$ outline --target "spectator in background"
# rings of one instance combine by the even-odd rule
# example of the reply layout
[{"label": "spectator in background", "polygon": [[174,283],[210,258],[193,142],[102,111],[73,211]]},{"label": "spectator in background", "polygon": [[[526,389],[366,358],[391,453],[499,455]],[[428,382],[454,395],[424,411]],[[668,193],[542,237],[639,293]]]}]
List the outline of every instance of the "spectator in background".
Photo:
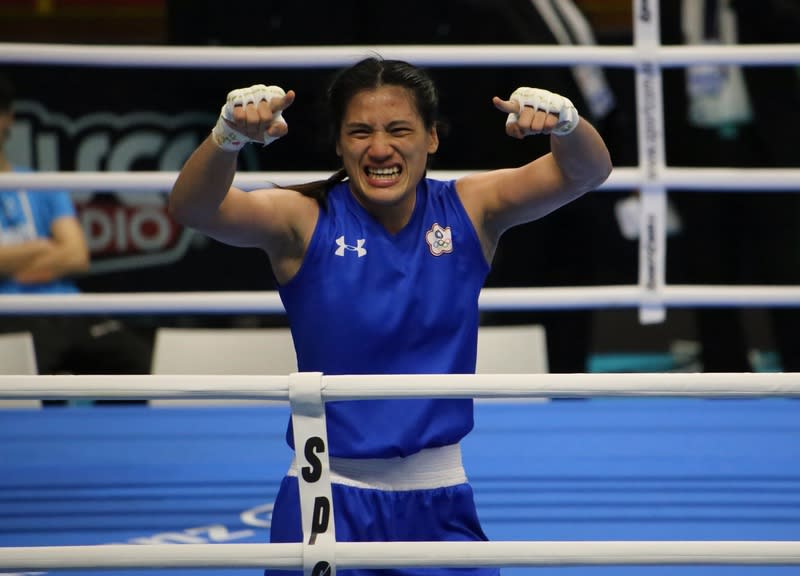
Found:
[{"label": "spectator in background", "polygon": [[[17,190],[0,190],[0,294],[74,294],[80,292],[73,278],[89,269],[90,257],[84,234],[69,193],[64,190]],[[150,368],[150,345],[115,318],[64,316],[0,316],[0,332],[30,332],[33,336],[39,374],[70,373],[148,373]],[[14,119],[15,86],[7,76],[0,74],[0,172],[30,171],[29,167],[14,165],[6,155],[5,144],[9,139]]]},{"label": "spectator in background", "polygon": [[[3,190],[0,194],[0,293],[76,293],[78,288],[67,276],[87,271],[89,267],[89,254],[84,235],[69,194],[65,191],[44,191],[30,194],[24,190]],[[5,154],[4,145],[10,135],[13,119],[13,88],[8,78],[2,77],[0,81],[0,171],[4,172],[30,170],[12,164]]]},{"label": "spectator in background", "polygon": [[[800,81],[796,67],[716,65],[692,65],[684,69],[668,71],[664,75],[666,135],[668,164],[677,166],[759,168],[800,166],[795,140],[800,127]],[[676,261],[680,267],[668,269],[668,283],[727,284],[800,284],[800,239],[799,235],[800,197],[795,193],[765,191],[725,193],[724,189],[716,191],[678,191],[671,195],[682,222],[685,245]],[[800,6],[789,0],[764,0],[758,3],[728,0],[686,0],[674,3],[662,3],[662,38],[664,44],[765,44],[799,41],[800,37]],[[731,308],[701,308],[696,311],[697,336],[702,348],[700,358],[705,372],[746,372],[754,369],[749,359],[750,337],[740,308]],[[800,310],[771,308],[768,316],[782,368],[792,372],[800,370],[797,332],[800,327]]]}]

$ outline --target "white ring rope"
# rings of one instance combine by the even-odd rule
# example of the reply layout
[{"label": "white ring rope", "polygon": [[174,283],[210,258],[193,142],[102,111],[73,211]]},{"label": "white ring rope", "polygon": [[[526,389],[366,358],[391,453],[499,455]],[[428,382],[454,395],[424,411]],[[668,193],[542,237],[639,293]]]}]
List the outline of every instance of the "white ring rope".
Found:
[{"label": "white ring rope", "polygon": [[[395,542],[339,543],[335,544],[337,569],[372,569],[410,567],[491,567],[614,565],[735,565],[762,564],[779,565],[800,564],[800,542],[778,541],[587,541],[578,542],[558,541],[547,542],[495,541],[491,542]],[[303,567],[302,544],[154,544],[0,548],[0,569],[22,571],[95,569],[102,567],[117,569],[144,568],[246,568],[299,569]]]},{"label": "white ring rope", "polygon": [[734,46],[663,46],[644,51],[631,46],[473,45],[300,46],[296,47],[224,47],[220,46],[186,47],[11,43],[0,43],[0,63],[101,66],[105,67],[182,68],[324,68],[346,66],[368,53],[376,52],[387,58],[404,59],[426,67],[455,66],[563,66],[577,64],[633,68],[643,61],[656,62],[663,67],[676,67],[700,63],[725,63],[729,64],[786,66],[800,63],[800,44],[758,44]]},{"label": "white ring rope", "polygon": [[[277,291],[224,291],[198,292],[150,292],[17,295],[0,295],[0,314],[15,315],[55,314],[60,315],[97,314],[286,314]],[[641,306],[645,292],[640,285],[613,285],[609,286],[525,288],[483,288],[478,301],[481,311],[548,310],[629,308]],[[723,307],[727,306],[800,307],[800,286],[770,286],[666,285],[659,291],[659,304],[668,307]]]},{"label": "white ring rope", "polygon": [[[23,188],[33,190],[64,188],[76,191],[91,191],[100,189],[133,192],[156,191],[167,191],[171,189],[179,173],[172,171],[111,172],[93,172],[89,171],[73,172],[42,171],[29,173],[17,172],[0,174],[0,189]],[[800,169],[790,168],[690,168],[666,167],[659,179],[669,189],[703,189],[733,191],[757,190],[761,191],[800,190]],[[234,185],[246,189],[260,188],[270,184],[286,186],[329,178],[332,172],[314,171],[285,171],[281,172],[257,172],[237,173],[234,179]],[[634,189],[642,184],[642,172],[637,168],[615,168],[607,181],[598,190],[619,190]],[[432,178],[447,179],[460,178],[475,171],[433,170],[428,173]]]},{"label": "white ring rope", "polygon": [[[800,373],[653,373],[609,374],[605,373],[555,374],[321,375],[323,401],[373,399],[446,398],[468,398],[623,397],[752,398],[800,396]],[[83,398],[106,399],[261,400],[288,401],[290,376],[243,375],[0,375],[0,399],[74,399]]]},{"label": "white ring rope", "polygon": [[[728,46],[542,46],[375,46],[279,47],[255,48],[223,47],[89,46],[16,43],[0,43],[0,62],[16,63],[164,67],[278,67],[283,68],[344,66],[373,48],[388,58],[402,58],[425,66],[472,65],[572,65],[576,63],[634,67],[643,63],[676,66],[702,62],[777,65],[800,65],[800,44]],[[791,306],[800,304],[800,287],[734,286],[658,286],[654,292],[639,285],[578,288],[487,289],[481,293],[481,310],[598,308],[603,307],[636,307],[647,301],[658,307],[747,305]],[[276,293],[197,293],[83,294],[76,297],[52,296],[0,296],[0,313],[116,313],[137,312],[176,313],[285,312]],[[776,191],[800,189],[800,169],[718,169],[662,167],[655,183],[669,189],[708,189]],[[120,191],[170,190],[178,174],[171,172],[83,172],[77,173],[43,172],[0,174],[0,187],[36,189],[63,187],[74,190],[114,189]],[[244,188],[256,188],[271,182],[282,186],[326,178],[330,174],[318,172],[237,173],[234,183]],[[616,169],[600,190],[635,189],[645,181],[641,167]],[[447,179],[460,177],[465,171],[431,171],[431,176]]]}]

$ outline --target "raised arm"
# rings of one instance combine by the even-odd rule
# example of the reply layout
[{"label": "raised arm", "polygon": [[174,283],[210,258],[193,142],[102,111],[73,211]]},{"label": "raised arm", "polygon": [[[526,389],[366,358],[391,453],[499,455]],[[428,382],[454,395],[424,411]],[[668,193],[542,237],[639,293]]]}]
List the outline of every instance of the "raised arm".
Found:
[{"label": "raised arm", "polygon": [[181,170],[169,197],[169,211],[176,220],[222,242],[237,246],[260,247],[278,262],[287,255],[293,258],[302,257],[303,243],[310,234],[309,227],[314,225],[317,208],[314,201],[293,191],[275,188],[247,192],[232,186],[239,150],[251,141],[266,145],[283,136],[289,131],[282,114],[294,101],[294,91],[285,92],[277,86],[256,85],[251,87],[230,92],[226,103],[222,108],[218,122],[207,139],[194,151]]},{"label": "raised arm", "polygon": [[487,258],[491,258],[500,235],[510,227],[537,219],[545,215],[601,185],[611,172],[612,166],[609,153],[601,136],[589,122],[580,118],[572,103],[568,99],[545,90],[530,88],[518,88],[507,101],[496,97],[492,101],[497,109],[507,114],[506,133],[510,136],[519,139],[538,134],[550,135],[551,151],[523,166],[474,174],[461,179],[456,186],[482,240]]}]

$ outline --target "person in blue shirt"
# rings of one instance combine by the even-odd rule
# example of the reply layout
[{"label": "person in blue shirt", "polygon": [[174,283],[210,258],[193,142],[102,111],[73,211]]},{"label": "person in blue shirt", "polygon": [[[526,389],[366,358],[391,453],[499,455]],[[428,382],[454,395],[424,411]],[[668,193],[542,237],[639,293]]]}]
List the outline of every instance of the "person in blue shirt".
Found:
[{"label": "person in blue shirt", "polygon": [[[79,291],[70,276],[88,270],[90,260],[86,240],[69,193],[63,190],[41,191],[28,192],[24,190],[0,190],[0,293],[74,293]],[[14,95],[13,86],[8,78],[0,76],[0,172],[29,171],[26,167],[12,165],[5,152],[5,143],[9,137],[14,120],[13,103]]]},{"label": "person in blue shirt", "polygon": [[[178,221],[230,245],[262,248],[268,255],[293,336],[299,370],[338,374],[475,373],[479,295],[501,234],[510,227],[540,218],[603,183],[611,171],[610,155],[601,137],[565,97],[537,88],[520,87],[507,99],[487,99],[504,117],[506,134],[517,139],[536,134],[550,135],[551,151],[523,166],[473,174],[451,182],[427,178],[428,159],[439,147],[437,90],[427,72],[406,62],[369,57],[337,73],[328,93],[335,147],[343,167],[327,180],[298,186],[244,191],[232,186],[239,150],[249,142],[268,144],[289,132],[283,115],[297,95],[275,86],[258,85],[232,91],[210,136],[194,151],[181,170],[170,195],[169,210]],[[459,442],[473,427],[472,400],[454,399],[330,401],[326,406],[335,529],[338,541],[485,540],[461,460]],[[302,541],[296,462],[282,482],[274,507],[270,538],[273,543]],[[425,574],[464,573],[464,570],[426,569]],[[496,570],[468,569],[469,574],[496,574]],[[288,426],[287,441],[293,447],[292,426]]]},{"label": "person in blue shirt", "polygon": [[[75,294],[80,292],[76,277],[88,271],[90,264],[90,254],[84,232],[68,190],[44,190],[0,189],[0,295],[51,294]],[[33,337],[38,372],[42,374],[71,373],[149,373],[152,344],[133,330],[117,318],[65,315],[7,315],[0,317],[0,333],[29,332]],[[31,171],[30,167],[13,164],[5,151],[14,120],[15,87],[8,76],[0,74],[0,172]],[[62,404],[58,401],[47,401],[46,404]]]}]

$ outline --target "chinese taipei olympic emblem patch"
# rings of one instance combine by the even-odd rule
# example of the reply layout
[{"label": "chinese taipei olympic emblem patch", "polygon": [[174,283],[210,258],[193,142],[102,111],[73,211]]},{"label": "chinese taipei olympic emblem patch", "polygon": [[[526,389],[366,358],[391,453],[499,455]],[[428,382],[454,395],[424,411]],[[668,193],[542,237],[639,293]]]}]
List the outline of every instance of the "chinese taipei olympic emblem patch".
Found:
[{"label": "chinese taipei olympic emblem patch", "polygon": [[426,233],[425,237],[431,253],[435,256],[453,252],[453,245],[451,227],[442,228],[438,223],[434,223],[430,230]]}]

